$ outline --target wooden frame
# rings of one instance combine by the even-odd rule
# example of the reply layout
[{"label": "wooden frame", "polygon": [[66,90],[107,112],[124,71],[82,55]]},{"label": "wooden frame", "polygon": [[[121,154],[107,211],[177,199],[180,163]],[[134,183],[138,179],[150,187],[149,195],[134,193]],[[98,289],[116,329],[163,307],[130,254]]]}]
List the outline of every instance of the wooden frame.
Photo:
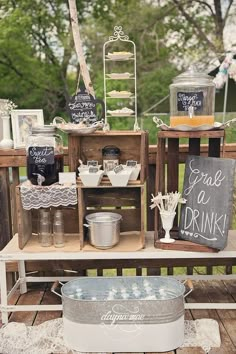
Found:
[{"label": "wooden frame", "polygon": [[[26,249],[32,252],[43,252],[45,251],[45,247],[41,247],[37,239],[38,229],[38,209],[25,210],[22,205],[20,191],[20,186],[16,186],[16,201],[17,215],[18,237],[18,244],[20,249]],[[63,214],[64,225],[65,235],[65,245],[62,249],[66,252],[68,251],[75,250],[80,251],[80,238],[79,221],[79,217],[78,204],[73,206],[61,207]],[[53,214],[57,208],[51,207],[50,210],[51,216],[51,220],[53,220]],[[56,248],[52,245],[52,246],[46,248],[48,250],[56,252]]]},{"label": "wooden frame", "polygon": [[[223,157],[224,155],[225,141],[224,143],[225,135],[225,130],[215,130],[213,131],[190,131],[186,132],[170,131],[162,131],[158,132],[157,137],[156,173],[156,178],[155,189],[156,195],[159,191],[163,194],[176,191],[180,188],[178,187],[179,179],[179,142],[181,138],[189,138],[187,154],[194,155],[201,155],[201,139],[205,138],[209,139],[206,155],[210,157]],[[187,241],[179,241],[171,246],[160,245],[159,238],[163,236],[163,230],[161,224],[160,216],[157,208],[155,208],[154,225],[154,241],[155,247],[161,247],[167,249],[184,249]],[[205,248],[200,245],[189,242],[187,245],[188,250],[205,251],[211,252],[210,248]],[[171,232],[172,238],[178,238],[178,212],[176,212],[176,216],[174,222],[174,226]],[[167,164],[167,169],[165,169],[165,164]]]},{"label": "wooden frame", "polygon": [[79,164],[79,158],[85,163],[89,160],[97,160],[102,165],[102,148],[108,145],[115,145],[121,150],[120,163],[125,164],[127,160],[134,160],[141,164],[140,178],[137,181],[142,184],[146,181],[148,165],[148,132],[144,131],[135,132],[131,131],[113,131],[105,132],[97,131],[97,132],[83,136],[69,135],[68,146],[69,169],[71,172],[75,172]]},{"label": "wooden frame", "polygon": [[[86,234],[83,225],[85,221],[85,216],[92,213],[101,212],[112,212],[120,214],[122,216],[121,225],[121,232],[127,233],[127,236],[122,237],[122,242],[125,242],[132,238],[133,244],[128,245],[133,250],[136,246],[140,249],[145,246],[145,228],[144,224],[145,216],[145,189],[144,185],[137,185],[122,187],[114,187],[105,185],[94,188],[90,187],[84,187],[82,186],[78,188],[79,218],[80,240],[81,250],[88,244],[86,240]],[[119,246],[120,242],[117,246],[117,251],[119,251]]]},{"label": "wooden frame", "polygon": [[16,149],[21,148],[25,148],[26,144],[26,140],[30,133],[33,126],[38,125],[44,125],[44,121],[43,110],[41,109],[35,110],[37,109],[30,109],[26,110],[12,110],[11,114],[12,130],[13,134],[14,148]]}]

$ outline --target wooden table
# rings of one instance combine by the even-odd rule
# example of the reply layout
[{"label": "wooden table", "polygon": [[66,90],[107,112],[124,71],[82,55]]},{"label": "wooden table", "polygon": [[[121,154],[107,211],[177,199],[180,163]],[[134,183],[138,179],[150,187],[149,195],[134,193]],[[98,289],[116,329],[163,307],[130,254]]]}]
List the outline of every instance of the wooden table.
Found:
[{"label": "wooden table", "polygon": [[[54,282],[55,280],[68,281],[76,277],[54,277],[56,276],[44,277],[27,275],[25,271],[25,261],[30,260],[36,260],[40,261],[51,260],[78,260],[82,262],[90,260],[96,262],[102,261],[103,265],[105,261],[113,262],[115,267],[117,263],[121,264],[125,269],[125,265],[129,264],[133,261],[134,267],[138,264],[143,267],[147,267],[148,264],[157,265],[171,264],[174,266],[183,260],[191,265],[192,261],[196,264],[200,262],[218,265],[223,263],[227,264],[227,261],[236,261],[236,231],[229,231],[228,246],[222,251],[215,253],[175,251],[170,251],[158,249],[154,247],[153,236],[153,232],[146,233],[146,248],[139,251],[131,252],[120,252],[108,251],[86,252],[82,251],[70,252],[65,252],[61,249],[57,249],[53,252],[49,252],[43,249],[42,252],[27,252],[18,248],[18,235],[16,234],[4,249],[0,253],[0,274],[1,302],[0,309],[2,313],[2,323],[8,323],[8,313],[18,311],[39,311],[62,310],[62,305],[9,305],[8,300],[19,287],[22,294],[27,292],[27,282]],[[10,261],[18,261],[19,278],[9,293],[7,295],[6,263]],[[236,309],[236,303],[185,303],[185,309]],[[235,275],[193,275],[187,277],[196,280],[210,280],[235,279]],[[180,279],[186,279],[186,274],[178,277]]]}]

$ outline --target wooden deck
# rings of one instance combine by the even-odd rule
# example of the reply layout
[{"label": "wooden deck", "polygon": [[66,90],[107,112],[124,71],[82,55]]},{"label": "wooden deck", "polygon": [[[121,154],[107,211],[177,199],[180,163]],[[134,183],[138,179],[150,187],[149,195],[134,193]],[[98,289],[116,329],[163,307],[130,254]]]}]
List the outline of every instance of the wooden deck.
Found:
[{"label": "wooden deck", "polygon": [[[186,319],[191,320],[205,318],[211,318],[217,320],[220,327],[221,339],[222,343],[220,348],[213,348],[210,352],[210,354],[229,354],[236,353],[236,310],[186,310],[185,315]],[[236,281],[228,281],[202,281],[194,282],[194,290],[187,298],[187,302],[236,302]],[[35,284],[29,285],[27,294],[21,295],[17,292],[13,297],[11,303],[26,304],[53,304],[60,303],[60,298],[50,292],[50,288],[51,284],[44,284],[39,283]],[[27,325],[38,325],[45,321],[54,319],[62,316],[61,311],[52,311],[42,312],[15,312],[10,315],[10,322],[23,322]],[[176,350],[176,354],[201,354],[205,352],[200,348],[185,348]],[[174,354],[174,351],[168,353]]]}]

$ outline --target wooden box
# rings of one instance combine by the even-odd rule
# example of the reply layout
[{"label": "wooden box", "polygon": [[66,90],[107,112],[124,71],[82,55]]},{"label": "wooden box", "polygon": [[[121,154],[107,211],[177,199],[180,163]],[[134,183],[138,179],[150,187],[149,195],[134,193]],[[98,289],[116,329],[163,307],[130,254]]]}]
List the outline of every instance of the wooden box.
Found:
[{"label": "wooden box", "polygon": [[[208,151],[206,156],[213,157],[223,157],[224,153],[224,146],[225,130],[210,130],[208,131],[159,131],[157,137],[156,177],[156,195],[159,191],[163,194],[178,191],[179,189],[179,163],[185,162],[185,160],[180,161],[179,154],[179,142],[180,138],[188,138],[187,150],[185,158],[189,155],[200,155],[200,149],[201,139],[206,138],[208,139]],[[158,210],[158,208],[155,208],[154,231],[154,243],[155,247],[160,248],[160,244],[159,238],[164,237],[164,230],[162,229],[160,217]],[[171,237],[178,238],[178,212],[177,210],[173,228],[171,232]],[[163,244],[161,246],[163,248],[168,249],[177,247],[174,242],[172,246]],[[195,250],[200,251],[201,245],[191,243],[193,247],[199,247]],[[185,241],[177,241],[180,243]]]},{"label": "wooden box", "polygon": [[86,164],[88,160],[97,160],[102,166],[102,149],[108,145],[115,145],[121,150],[120,159],[120,163],[125,164],[127,160],[133,160],[141,164],[140,176],[138,180],[141,184],[145,182],[147,176],[148,164],[148,132],[144,131],[135,132],[133,131],[108,131],[110,132],[97,131],[97,132],[83,136],[69,135],[68,145],[69,157],[69,168],[71,172],[77,171],[77,167],[79,166],[79,158]]},{"label": "wooden box", "polygon": [[[144,247],[145,239],[144,231],[145,207],[145,200],[144,185],[134,186],[121,187],[101,186],[94,188],[84,187],[82,186],[78,188],[79,202],[79,228],[82,230],[80,234],[81,238],[81,248],[84,250],[97,250],[88,244],[86,234],[87,236],[87,230],[83,225],[86,221],[85,216],[92,213],[101,212],[112,212],[122,214],[121,229],[121,236],[120,241],[116,248],[117,251],[133,251],[138,250]],[[112,250],[115,250],[113,246]]]},{"label": "wooden box", "polygon": [[[43,247],[39,244],[38,237],[39,213],[38,209],[27,210],[23,209],[21,200],[20,191],[20,187],[17,185],[16,190],[17,222],[18,222],[18,232],[19,248],[28,251],[39,252],[60,250],[67,251],[80,251],[79,219],[78,205],[65,207],[59,207],[63,212],[63,216],[65,236],[65,246],[62,248],[56,248],[53,246],[47,247]],[[54,211],[55,213],[56,208],[52,207],[51,210],[51,224],[52,226]]]}]

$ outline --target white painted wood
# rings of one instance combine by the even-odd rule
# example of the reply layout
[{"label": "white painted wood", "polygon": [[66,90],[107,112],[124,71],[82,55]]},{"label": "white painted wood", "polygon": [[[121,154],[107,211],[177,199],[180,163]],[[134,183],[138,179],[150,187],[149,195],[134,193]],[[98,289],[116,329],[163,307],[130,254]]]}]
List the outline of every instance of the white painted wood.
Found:
[{"label": "white painted wood", "polygon": [[223,310],[221,309],[230,310],[236,310],[236,303],[185,303],[185,309],[214,309]]},{"label": "white painted wood", "polygon": [[4,262],[0,262],[0,280],[1,298],[1,302],[0,309],[2,313],[2,323],[8,323],[8,313],[6,308],[7,306],[7,288],[6,269],[6,263]]},{"label": "white painted wood", "polygon": [[54,282],[60,279],[61,282],[68,282],[70,280],[76,279],[78,278],[78,274],[77,276],[71,277],[67,277],[59,276],[61,277],[56,276],[52,276],[44,277],[43,276],[37,277],[27,276],[26,278],[26,282]]},{"label": "white painted wood", "polygon": [[23,260],[19,260],[21,261],[18,261],[18,267],[20,282],[20,293],[23,294],[27,292],[26,276],[25,267],[25,262]]},{"label": "white painted wood", "polygon": [[20,285],[20,279],[17,279],[16,283],[14,285],[10,291],[9,292],[7,296],[8,301],[16,291]]},{"label": "white painted wood", "polygon": [[[33,312],[38,311],[62,311],[62,305],[58,304],[56,305],[13,305],[3,306],[1,305],[0,309],[3,311],[14,312],[29,311]],[[4,323],[6,323],[5,321]]]},{"label": "white painted wood", "polygon": [[196,252],[164,250],[158,249],[154,247],[154,237],[153,232],[147,232],[145,237],[146,241],[145,248],[138,251],[128,252],[99,251],[87,252],[79,251],[73,252],[65,252],[61,249],[57,249],[53,252],[47,252],[43,249],[41,253],[27,252],[18,248],[18,237],[17,233],[0,253],[0,261],[4,260],[8,261],[13,260],[55,260],[60,259],[69,260],[73,259],[80,260],[118,259],[186,259],[199,258],[197,259],[210,258],[214,259],[217,258],[236,258],[236,230],[230,230],[228,238],[228,246],[223,250],[216,253],[200,252]]},{"label": "white painted wood", "polygon": [[[154,241],[153,232],[148,232],[146,236],[146,248],[139,251],[131,252],[114,252],[110,251],[88,252],[64,252],[60,249],[55,249],[55,252],[31,252],[27,252],[18,248],[18,237],[17,233],[0,253],[0,274],[1,302],[0,309],[2,312],[2,323],[8,323],[8,312],[25,311],[45,311],[62,310],[62,305],[8,305],[8,300],[18,287],[23,287],[23,291],[27,290],[27,282],[48,282],[57,280],[66,281],[76,278],[76,276],[66,277],[53,277],[31,276],[32,272],[28,277],[25,271],[24,261],[29,260],[55,260],[59,259],[70,260],[87,260],[92,259],[94,260],[103,259],[170,259],[213,258],[236,258],[236,231],[229,231],[228,246],[222,251],[215,253],[176,251],[167,251],[154,248]],[[6,263],[13,260],[18,261],[19,273],[19,279],[7,296]],[[236,303],[185,303],[185,309],[236,309]],[[236,275],[231,274],[229,275],[208,275],[176,276],[175,278],[183,280],[187,278],[195,280],[235,280]]]}]

